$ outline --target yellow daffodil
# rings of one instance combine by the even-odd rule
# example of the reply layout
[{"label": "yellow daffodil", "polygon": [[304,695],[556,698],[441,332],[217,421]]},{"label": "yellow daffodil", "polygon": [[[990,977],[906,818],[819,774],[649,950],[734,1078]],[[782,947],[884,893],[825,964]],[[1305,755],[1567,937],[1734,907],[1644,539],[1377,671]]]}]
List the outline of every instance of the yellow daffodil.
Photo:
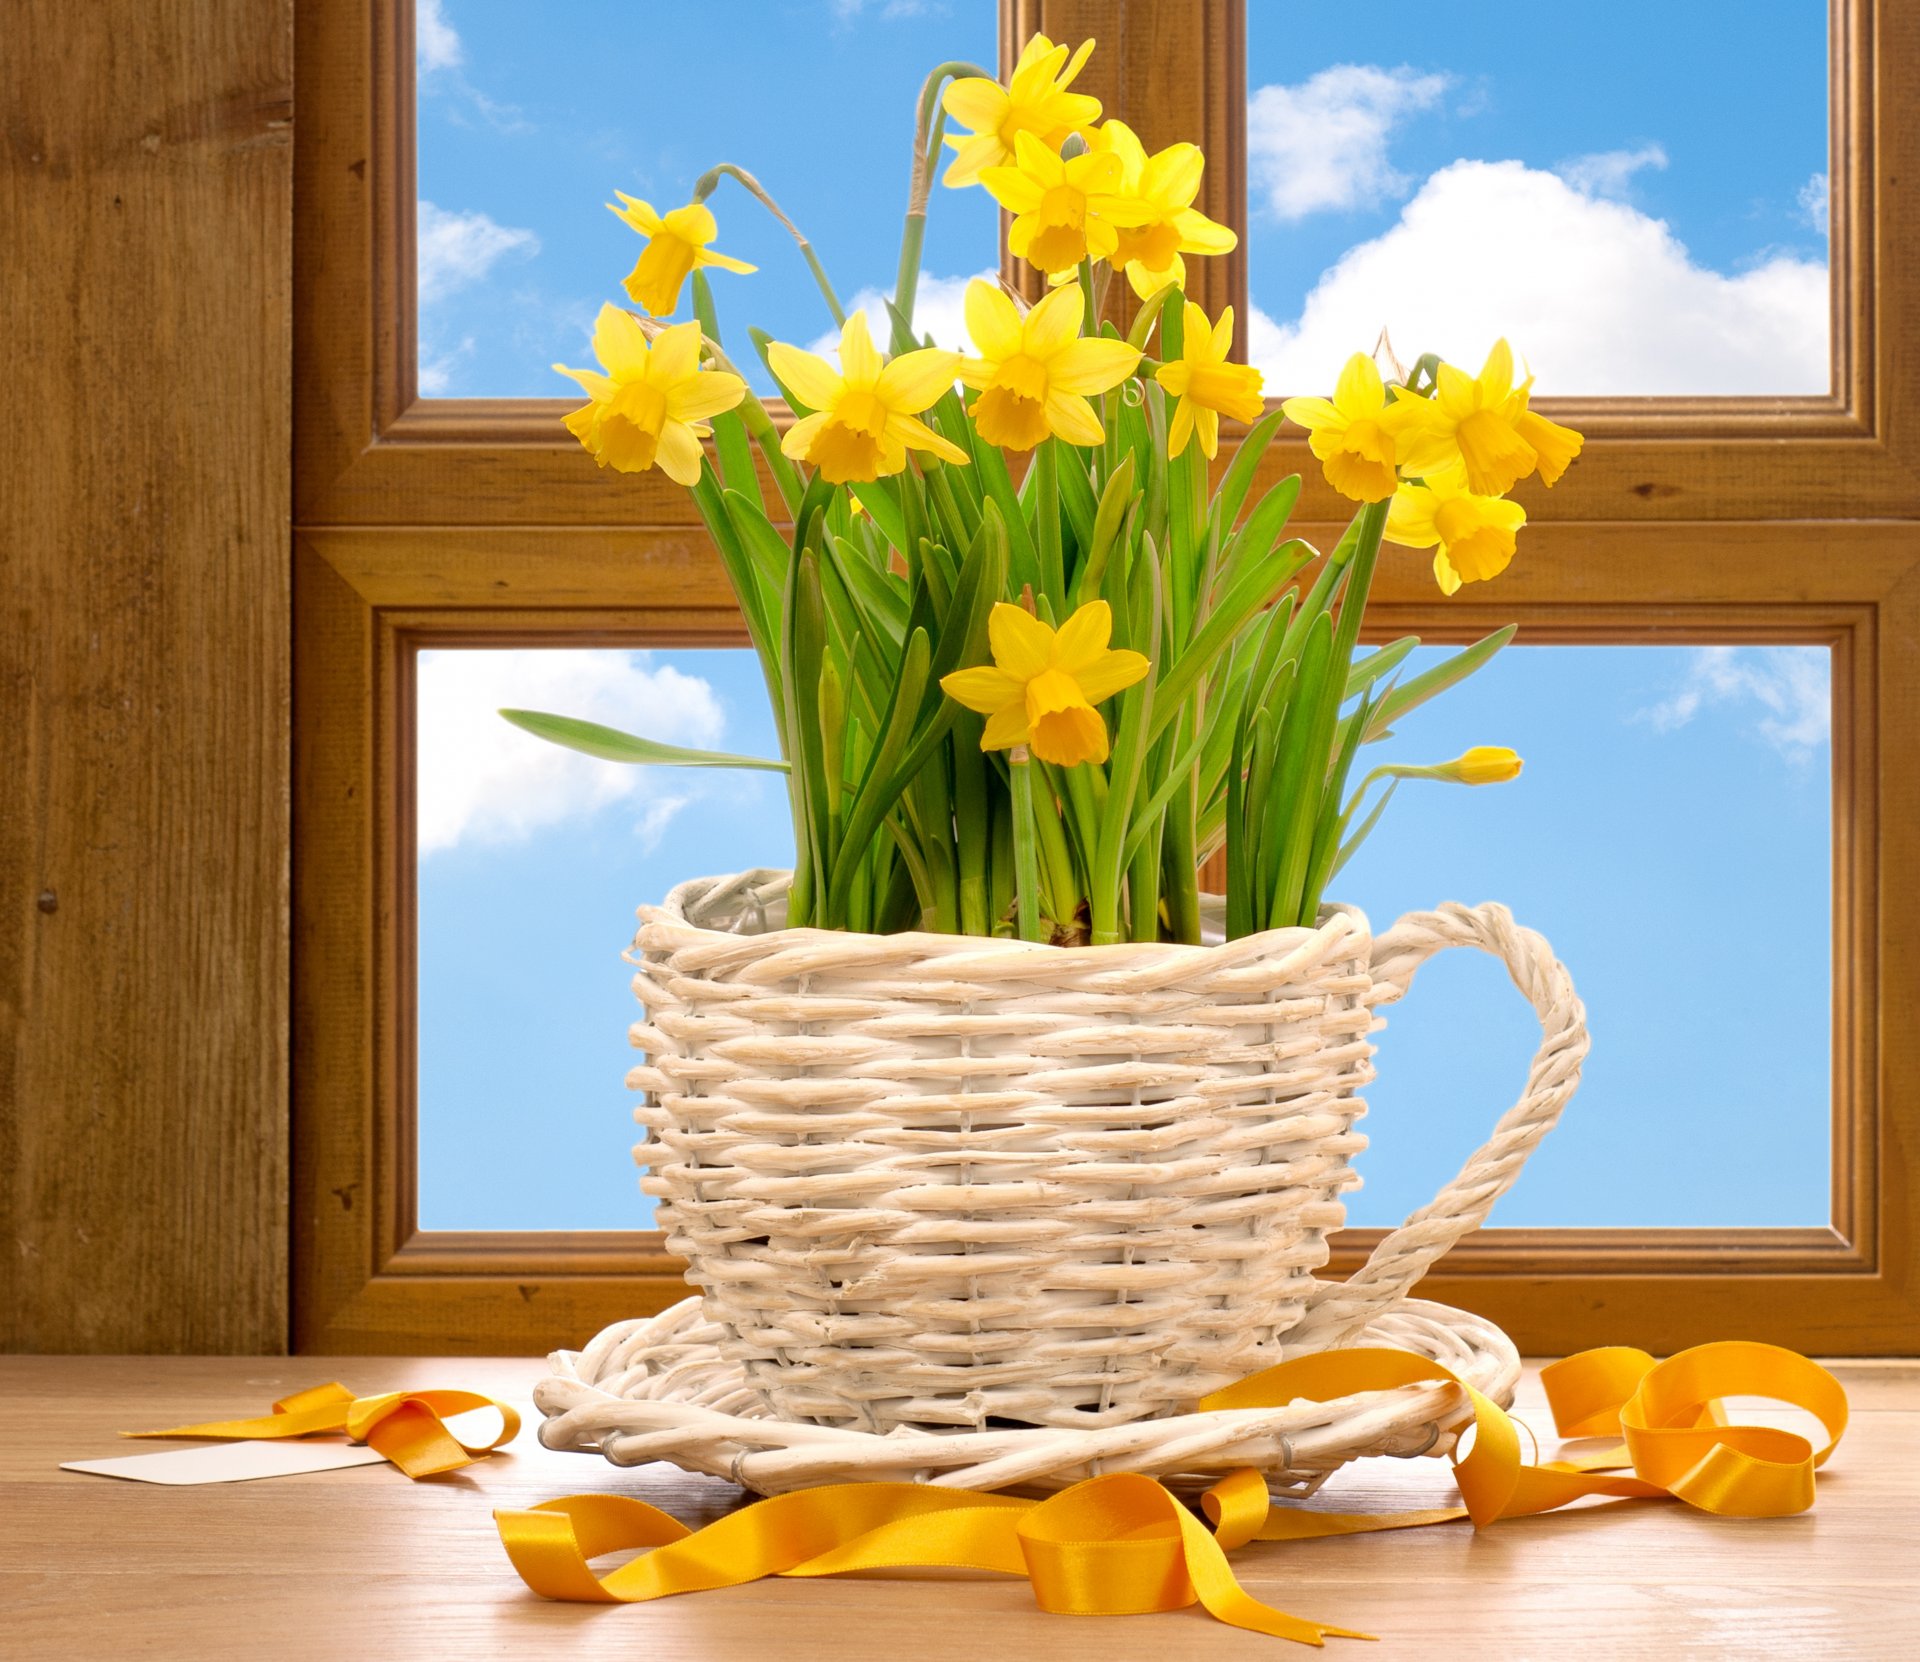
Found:
[{"label": "yellow daffodil", "polygon": [[1264,409],[1261,372],[1253,367],[1226,362],[1233,335],[1233,307],[1224,308],[1216,324],[1210,325],[1201,307],[1189,300],[1183,303],[1183,340],[1181,357],[1164,362],[1154,377],[1164,391],[1178,400],[1169,429],[1169,456],[1176,458],[1183,454],[1190,439],[1197,433],[1203,454],[1210,460],[1217,454],[1219,415],[1245,421],[1256,420]]},{"label": "yellow daffodil", "polygon": [[1510,501],[1469,491],[1457,470],[1429,476],[1424,484],[1403,483],[1393,497],[1384,534],[1387,540],[1413,548],[1437,547],[1433,569],[1442,592],[1451,595],[1464,583],[1488,580],[1500,574],[1513,558],[1517,532],[1526,520],[1525,509]]},{"label": "yellow daffodil", "polygon": [[1055,290],[1023,318],[1013,301],[989,279],[975,278],[965,293],[965,315],[968,331],[981,356],[960,363],[960,380],[980,392],[972,407],[973,420],[983,438],[1010,451],[1029,451],[1051,433],[1079,446],[1101,444],[1105,432],[1087,396],[1110,390],[1134,371],[1142,352],[1124,341],[1082,337],[1083,292],[1077,283]]},{"label": "yellow daffodil", "polygon": [[1089,151],[1066,160],[1027,131],[1016,134],[1014,164],[985,168],[980,180],[994,199],[1015,216],[1008,232],[1008,249],[1050,275],[1070,271],[1085,258],[1110,259],[1119,245],[1120,226],[1138,223],[1147,211],[1120,193],[1121,161],[1112,151]]},{"label": "yellow daffodil", "polygon": [[693,270],[702,267],[714,267],[738,273],[752,273],[758,268],[744,261],[712,251],[707,246],[717,234],[717,224],[711,211],[702,203],[691,203],[660,216],[648,202],[617,192],[622,206],[607,205],[610,211],[648,240],[633,270],[623,283],[628,295],[654,317],[669,315],[677,306],[682,285]]},{"label": "yellow daffodil", "polygon": [[995,663],[956,671],[941,679],[942,689],[964,706],[988,716],[980,748],[993,751],[1026,743],[1041,760],[1070,767],[1085,761],[1104,763],[1110,753],[1106,722],[1094,706],[1145,677],[1150,666],[1143,653],[1109,648],[1112,619],[1107,601],[1097,600],[1079,607],[1058,631],[1017,605],[997,603],[989,616],[989,640]]},{"label": "yellow daffodil", "polygon": [[1380,502],[1392,495],[1397,485],[1395,439],[1383,423],[1387,392],[1372,357],[1355,352],[1342,370],[1332,400],[1302,396],[1283,401],[1285,418],[1308,430],[1311,451],[1322,463],[1326,479],[1340,494],[1359,502]]},{"label": "yellow daffodil", "polygon": [[1440,777],[1471,785],[1482,785],[1508,782],[1518,777],[1523,767],[1522,759],[1511,748],[1492,746],[1473,746],[1452,761],[1439,765],[1435,771]]},{"label": "yellow daffodil", "polygon": [[1529,404],[1532,381],[1530,377],[1515,390],[1506,413],[1519,436],[1535,451],[1540,479],[1549,487],[1554,485],[1584,446],[1584,436],[1578,432],[1531,411]]},{"label": "yellow daffodil", "polygon": [[1198,194],[1205,163],[1198,146],[1179,142],[1150,156],[1133,130],[1120,120],[1108,120],[1094,134],[1093,148],[1115,154],[1122,162],[1118,193],[1137,205],[1142,216],[1137,223],[1118,227],[1118,243],[1109,260],[1116,269],[1123,268],[1136,294],[1145,299],[1169,283],[1185,287],[1184,254],[1217,255],[1231,251],[1237,244],[1236,232],[1206,217],[1192,206]]},{"label": "yellow daffodil", "polygon": [[1067,91],[1095,46],[1089,39],[1069,56],[1069,48],[1037,33],[1026,43],[1006,88],[986,77],[965,77],[948,84],[941,101],[948,116],[971,131],[966,135],[949,134],[944,141],[957,152],[943,180],[950,187],[979,183],[984,170],[1011,161],[1018,133],[1029,133],[1056,153],[1073,133],[1087,128],[1100,117],[1100,101],[1090,96]]},{"label": "yellow daffodil", "polygon": [[961,360],[958,353],[936,349],[913,350],[885,362],[874,346],[864,313],[856,311],[845,320],[839,350],[841,369],[837,372],[818,356],[782,342],[768,347],[769,365],[784,386],[811,411],[789,429],[780,448],[789,458],[811,462],[829,482],[869,481],[903,471],[908,449],[925,451],[954,464],[968,461],[966,454],[917,418],[952,386]]},{"label": "yellow daffodil", "polygon": [[1402,470],[1420,478],[1455,466],[1464,470],[1466,488],[1478,495],[1499,496],[1535,469],[1536,450],[1516,430],[1511,410],[1514,387],[1511,349],[1504,338],[1494,344],[1477,378],[1443,362],[1439,367],[1433,398],[1414,397],[1400,388],[1384,419],[1396,438]]},{"label": "yellow daffodil", "polygon": [[697,484],[702,464],[700,441],[710,430],[704,419],[739,405],[747,390],[738,375],[700,368],[701,331],[695,322],[665,328],[650,343],[638,319],[611,304],[603,306],[594,330],[593,349],[605,373],[552,366],[575,380],[589,396],[589,403],[563,418],[567,427],[603,467],[638,473],[656,466],[681,485]]}]

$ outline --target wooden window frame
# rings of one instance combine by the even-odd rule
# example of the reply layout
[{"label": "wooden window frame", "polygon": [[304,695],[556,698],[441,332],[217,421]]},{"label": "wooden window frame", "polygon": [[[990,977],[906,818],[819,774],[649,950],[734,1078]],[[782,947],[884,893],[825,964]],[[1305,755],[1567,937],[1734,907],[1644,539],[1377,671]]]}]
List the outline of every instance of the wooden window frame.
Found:
[{"label": "wooden window frame", "polygon": [[[300,0],[296,13],[301,100],[296,182],[293,1346],[319,1352],[522,1351],[579,1342],[607,1321],[660,1309],[687,1290],[657,1234],[423,1234],[414,1220],[412,730],[414,653],[423,645],[741,644],[724,576],[686,497],[657,474],[615,478],[594,469],[557,425],[560,400],[419,400],[415,386],[411,251],[413,50],[411,0]],[[1534,1352],[1627,1340],[1659,1350],[1736,1334],[1828,1352],[1910,1351],[1920,1335],[1920,1031],[1920,771],[1900,763],[1920,751],[1920,371],[1893,343],[1920,338],[1920,212],[1899,185],[1920,174],[1920,116],[1895,117],[1920,60],[1920,10],[1881,0],[1835,0],[1833,23],[1833,391],[1819,398],[1566,400],[1548,407],[1592,436],[1582,463],[1552,495],[1531,497],[1527,549],[1491,597],[1439,601],[1412,561],[1382,568],[1368,633],[1458,641],[1513,619],[1531,642],[1817,642],[1833,649],[1833,1224],[1819,1229],[1489,1229],[1457,1248],[1422,1291],[1488,1313]],[[1001,55],[1032,31],[1101,41],[1088,82],[1152,144],[1198,135],[1209,152],[1206,211],[1237,219],[1244,185],[1245,19],[1240,0],[1006,0]],[[1330,539],[1345,519],[1297,440],[1274,444],[1264,474],[1304,473],[1303,533]],[[1245,257],[1197,263],[1196,299],[1246,308]],[[1335,1241],[1334,1273],[1359,1263],[1379,1231],[1348,1230]],[[1706,1162],[1712,1152],[1678,1141],[1651,1157]],[[1708,985],[1739,966],[1701,963]]]}]

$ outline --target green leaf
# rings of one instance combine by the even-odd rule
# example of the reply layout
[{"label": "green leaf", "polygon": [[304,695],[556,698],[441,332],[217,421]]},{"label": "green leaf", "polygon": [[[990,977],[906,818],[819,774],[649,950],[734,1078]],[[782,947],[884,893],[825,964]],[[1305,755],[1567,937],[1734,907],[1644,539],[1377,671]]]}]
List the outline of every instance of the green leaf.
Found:
[{"label": "green leaf", "polygon": [[642,765],[727,768],[788,772],[788,764],[782,760],[696,750],[662,743],[576,718],[535,711],[509,708],[498,712],[506,721],[548,742],[605,760]]},{"label": "green leaf", "polygon": [[1419,645],[1419,636],[1406,636],[1393,641],[1353,663],[1349,670],[1345,689],[1347,698],[1351,698],[1394,669]]},{"label": "green leaf", "polygon": [[1410,711],[1474,673],[1511,641],[1517,631],[1517,625],[1508,625],[1455,654],[1440,664],[1410,679],[1381,701],[1371,720],[1363,742],[1375,742],[1384,737],[1391,724]]},{"label": "green leaf", "polygon": [[[1276,408],[1257,420],[1241,441],[1215,495],[1212,513],[1215,531],[1224,536],[1232,531],[1251,486],[1259,462],[1283,418],[1283,412]],[[1296,475],[1281,484],[1292,483],[1294,498],[1298,495],[1300,478]]]}]

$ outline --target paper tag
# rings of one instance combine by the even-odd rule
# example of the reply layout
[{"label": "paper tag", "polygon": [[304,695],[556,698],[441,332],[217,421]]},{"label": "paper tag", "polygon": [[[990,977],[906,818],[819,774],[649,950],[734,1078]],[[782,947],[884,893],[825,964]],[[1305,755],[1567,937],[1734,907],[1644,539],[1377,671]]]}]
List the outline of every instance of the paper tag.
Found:
[{"label": "paper tag", "polygon": [[191,1485],[252,1480],[386,1462],[383,1456],[370,1447],[338,1442],[289,1439],[223,1442],[159,1452],[62,1463],[63,1470],[170,1485]]}]

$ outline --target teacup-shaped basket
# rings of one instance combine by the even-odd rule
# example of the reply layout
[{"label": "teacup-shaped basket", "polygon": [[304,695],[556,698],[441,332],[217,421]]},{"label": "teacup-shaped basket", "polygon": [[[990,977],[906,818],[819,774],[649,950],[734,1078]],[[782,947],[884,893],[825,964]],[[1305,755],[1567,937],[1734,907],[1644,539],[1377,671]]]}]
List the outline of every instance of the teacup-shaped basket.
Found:
[{"label": "teacup-shaped basket", "polygon": [[[1484,1218],[1572,1095],[1587,1046],[1583,1008],[1546,943],[1495,905],[1411,914],[1376,938],[1358,910],[1328,906],[1319,922],[1219,944],[1071,947],[921,933],[878,936],[783,927],[787,874],[765,870],[681,884],[662,906],[644,908],[632,960],[646,1017],[634,1026],[646,1188],[703,1304],[702,1366],[723,1367],[746,1412],[795,1427],[864,1433],[1110,1428],[1187,1412],[1204,1394],[1293,1355],[1337,1346],[1391,1315],[1426,1269]],[[1317,1280],[1351,1186],[1377,1006],[1399,998],[1426,957],[1459,944],[1502,957],[1545,1030],[1524,1094],[1454,1180],[1343,1284]]]}]

